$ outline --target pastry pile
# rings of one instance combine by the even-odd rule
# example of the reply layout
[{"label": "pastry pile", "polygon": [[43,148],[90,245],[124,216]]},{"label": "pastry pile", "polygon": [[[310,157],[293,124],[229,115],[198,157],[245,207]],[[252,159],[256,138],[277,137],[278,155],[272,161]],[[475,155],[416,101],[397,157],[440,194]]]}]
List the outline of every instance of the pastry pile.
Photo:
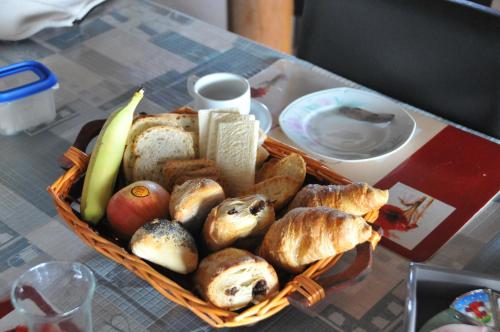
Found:
[{"label": "pastry pile", "polygon": [[149,180],[160,184],[170,195],[168,213],[141,226],[131,238],[130,247],[135,255],[180,274],[191,274],[196,289],[203,298],[220,308],[236,310],[252,303],[259,303],[279,291],[278,272],[299,273],[311,263],[349,250],[366,241],[378,242],[378,235],[362,217],[367,213],[378,209],[388,201],[388,192],[360,183],[345,185],[303,185],[306,177],[306,163],[301,155],[293,153],[281,159],[269,158],[269,153],[261,146],[265,138],[258,128],[258,122],[250,115],[242,115],[231,110],[205,110],[195,114],[168,114],[137,117],[130,131],[124,155],[123,166],[127,181],[131,183],[142,180]]}]

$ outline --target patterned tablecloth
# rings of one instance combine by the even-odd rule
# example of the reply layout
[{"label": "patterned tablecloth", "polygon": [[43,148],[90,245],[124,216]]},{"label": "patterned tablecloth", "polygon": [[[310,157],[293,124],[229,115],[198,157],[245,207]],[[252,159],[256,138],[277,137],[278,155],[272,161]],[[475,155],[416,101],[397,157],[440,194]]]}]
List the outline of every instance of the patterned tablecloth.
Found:
[{"label": "patterned tablecloth", "polygon": [[[0,66],[28,59],[37,59],[55,71],[61,84],[56,94],[57,119],[49,124],[28,130],[16,136],[0,137],[0,296],[6,296],[11,282],[21,273],[30,267],[46,260],[68,260],[84,262],[96,273],[97,289],[93,304],[94,331],[166,331],[211,330],[209,326],[186,309],[167,300],[146,283],[127,270],[85,246],[58,218],[45,188],[61,174],[56,160],[72,143],[81,126],[90,120],[105,117],[130,97],[138,85],[144,86],[147,92],[139,110],[154,113],[164,112],[191,101],[186,89],[186,78],[193,74],[198,76],[217,71],[227,71],[251,77],[277,60],[287,56],[192,18],[149,1],[120,0],[108,2],[97,8],[79,24],[70,28],[48,29],[25,41],[0,43]],[[408,260],[380,247],[376,254],[372,273],[360,284],[340,293],[314,319],[291,307],[248,329],[300,331],[342,330],[347,331],[396,331],[402,328]],[[499,225],[494,222],[500,206],[498,199],[491,203],[431,259],[429,263],[460,269],[465,268],[499,275]],[[0,330],[4,330],[8,322],[0,320]]]}]

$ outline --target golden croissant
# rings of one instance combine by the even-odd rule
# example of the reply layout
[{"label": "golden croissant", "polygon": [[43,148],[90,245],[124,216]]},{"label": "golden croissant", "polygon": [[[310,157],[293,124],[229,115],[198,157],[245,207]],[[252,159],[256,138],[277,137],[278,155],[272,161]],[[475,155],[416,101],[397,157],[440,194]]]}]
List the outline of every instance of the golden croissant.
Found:
[{"label": "golden croissant", "polygon": [[325,185],[311,184],[306,186],[299,191],[289,206],[289,210],[299,207],[316,207],[323,206],[333,208],[357,216],[361,216],[367,213],[378,209],[387,203],[389,194],[387,190],[383,190],[372,187],[365,183],[354,183],[347,185]]},{"label": "golden croissant", "polygon": [[380,234],[373,230],[371,226],[361,217],[352,215],[333,209],[325,207],[317,207],[315,208],[297,208],[290,211],[282,218],[274,223],[267,232],[257,254],[275,266],[290,272],[295,273],[303,271],[307,265],[318,260],[345,252],[366,241],[370,241],[374,247],[380,239]]}]

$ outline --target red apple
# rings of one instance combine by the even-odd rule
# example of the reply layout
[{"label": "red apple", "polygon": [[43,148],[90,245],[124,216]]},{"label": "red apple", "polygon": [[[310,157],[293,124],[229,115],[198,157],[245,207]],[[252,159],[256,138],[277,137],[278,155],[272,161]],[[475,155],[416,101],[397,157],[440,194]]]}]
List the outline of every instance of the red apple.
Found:
[{"label": "red apple", "polygon": [[110,200],[107,207],[107,218],[112,228],[121,238],[128,239],[144,224],[156,218],[164,218],[168,217],[170,195],[163,187],[156,183],[151,181],[137,181],[115,193]]}]

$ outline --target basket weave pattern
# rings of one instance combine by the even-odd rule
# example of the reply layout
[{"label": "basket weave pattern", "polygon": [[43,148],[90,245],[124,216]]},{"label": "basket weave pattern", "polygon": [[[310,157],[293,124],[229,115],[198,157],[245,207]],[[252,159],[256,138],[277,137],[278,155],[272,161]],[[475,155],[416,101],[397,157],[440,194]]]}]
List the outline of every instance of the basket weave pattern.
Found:
[{"label": "basket weave pattern", "polygon": [[[72,162],[72,167],[67,171],[47,189],[52,196],[57,210],[60,216],[77,235],[89,246],[109,258],[122,265],[147,282],[165,297],[174,302],[187,308],[210,325],[217,328],[249,325],[270,317],[289,305],[288,296],[296,291],[305,297],[310,304],[316,303],[325,296],[324,289],[313,280],[332,267],[340,259],[341,255],[323,259],[311,265],[302,273],[296,276],[289,282],[274,296],[261,303],[250,307],[242,312],[238,313],[218,308],[182,287],[157,271],[141,259],[101,236],[85,222],[79,219],[72,208],[68,198],[68,194],[72,186],[85,172],[89,159],[88,155],[74,147],[70,147],[64,156]],[[293,152],[297,153],[303,156],[307,164],[307,172],[319,180],[337,184],[347,184],[351,181],[335,173],[323,164],[300,151],[268,137],[263,145],[273,157],[282,158]],[[365,216],[366,221],[375,221],[379,211],[374,211]]]}]

